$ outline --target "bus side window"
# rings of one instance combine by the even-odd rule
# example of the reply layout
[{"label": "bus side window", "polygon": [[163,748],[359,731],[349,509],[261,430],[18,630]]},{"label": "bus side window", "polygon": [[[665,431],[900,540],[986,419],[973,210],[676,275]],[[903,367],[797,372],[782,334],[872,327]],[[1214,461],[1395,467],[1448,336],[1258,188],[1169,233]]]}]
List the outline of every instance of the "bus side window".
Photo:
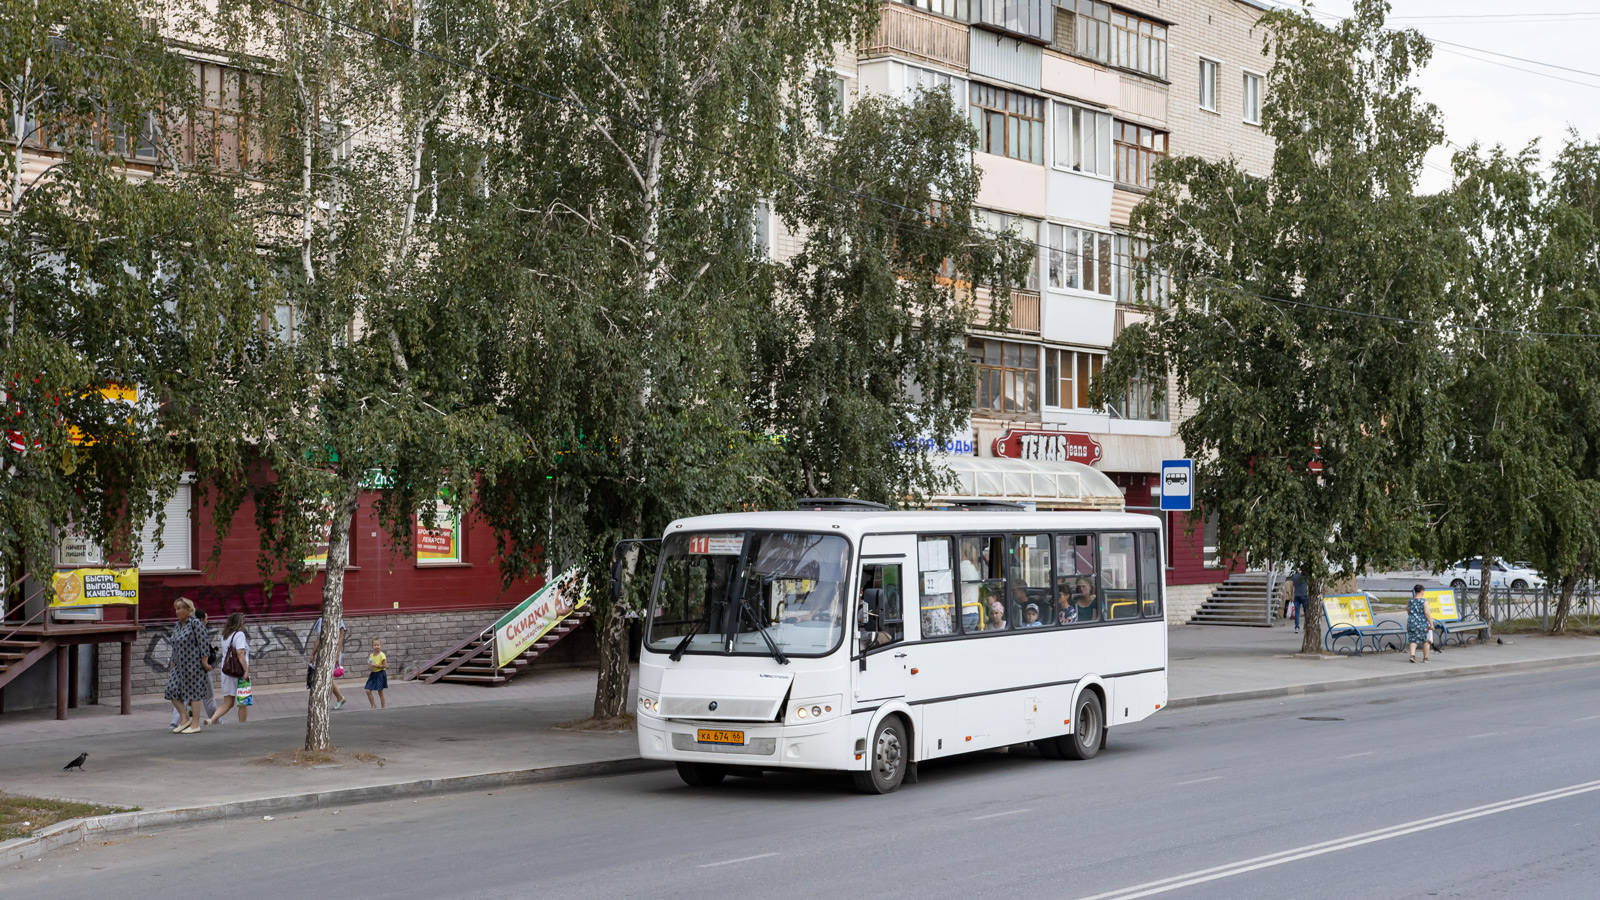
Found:
[{"label": "bus side window", "polygon": [[1093,534],[1061,534],[1056,536],[1055,570],[1056,576],[1054,606],[1050,621],[1054,625],[1071,625],[1099,620],[1098,593],[1095,584],[1095,547]]},{"label": "bus side window", "polygon": [[1108,533],[1101,536],[1100,577],[1106,610],[1106,619],[1114,621],[1138,618],[1141,613],[1136,578],[1137,566],[1134,534],[1128,533]]},{"label": "bus side window", "polygon": [[862,592],[857,614],[862,651],[900,641],[904,635],[903,629],[901,565],[865,565],[862,570]]},{"label": "bus side window", "polygon": [[955,590],[952,567],[951,539],[946,537],[919,539],[919,551],[921,634],[924,638],[946,636],[954,633],[955,610],[954,605]]},{"label": "bus side window", "polygon": [[1161,597],[1161,586],[1162,571],[1158,545],[1158,535],[1153,532],[1140,532],[1138,536],[1140,552],[1139,568],[1140,576],[1140,596],[1143,616],[1147,618],[1160,618],[1162,614]]},{"label": "bus side window", "polygon": [[1013,628],[1041,627],[1051,622],[1054,608],[1052,587],[1051,536],[1047,534],[1016,535],[1010,538],[1009,591],[1008,616]]},{"label": "bus side window", "polygon": [[1002,565],[1004,556],[1003,537],[987,536],[964,536],[959,539],[960,549],[961,614],[962,632],[969,634],[1006,629],[1007,625],[1004,616],[1004,576]]}]

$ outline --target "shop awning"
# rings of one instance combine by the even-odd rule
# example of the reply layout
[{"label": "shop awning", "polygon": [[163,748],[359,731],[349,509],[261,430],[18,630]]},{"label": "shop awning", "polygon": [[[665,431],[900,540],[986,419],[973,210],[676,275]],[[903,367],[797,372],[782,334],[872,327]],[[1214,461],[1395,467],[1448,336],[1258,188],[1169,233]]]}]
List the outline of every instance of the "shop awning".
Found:
[{"label": "shop awning", "polygon": [[953,456],[945,461],[957,480],[952,492],[929,498],[935,504],[977,500],[997,500],[1034,505],[1046,509],[1078,509],[1121,510],[1125,502],[1122,493],[1109,477],[1100,471],[1082,463],[1034,461],[1006,458]]}]

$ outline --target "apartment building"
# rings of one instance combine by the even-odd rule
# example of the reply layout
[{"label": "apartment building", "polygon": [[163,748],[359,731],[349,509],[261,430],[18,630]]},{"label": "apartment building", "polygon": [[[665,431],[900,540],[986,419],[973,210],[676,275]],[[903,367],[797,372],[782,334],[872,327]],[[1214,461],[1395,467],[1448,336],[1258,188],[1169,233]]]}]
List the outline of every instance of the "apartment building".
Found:
[{"label": "apartment building", "polygon": [[[883,3],[878,30],[839,72],[845,95],[876,92],[909,97],[921,89],[945,87],[969,107],[979,140],[974,162],[982,171],[980,225],[997,230],[1015,230],[1040,248],[1025,290],[1015,295],[1007,327],[986,327],[985,298],[979,295],[980,323],[968,337],[969,354],[978,376],[970,431],[939,443],[996,459],[991,470],[1017,460],[1019,470],[1063,462],[1087,464],[1109,476],[1132,511],[1158,506],[1160,460],[1187,456],[1167,404],[1141,383],[1128,384],[1111,404],[1092,405],[1088,390],[1118,332],[1139,317],[1135,302],[1159,298],[1165,290],[1160,278],[1137,279],[1147,245],[1129,230],[1129,216],[1149,189],[1155,162],[1172,153],[1237,159],[1251,172],[1266,172],[1273,147],[1259,126],[1267,66],[1258,19],[1266,7],[1249,0],[1135,0],[1114,4],[1091,0],[909,0]],[[1227,573],[1215,550],[1216,534],[1202,519],[1173,515],[1169,519],[1168,576],[1173,617],[1182,620]]]}]

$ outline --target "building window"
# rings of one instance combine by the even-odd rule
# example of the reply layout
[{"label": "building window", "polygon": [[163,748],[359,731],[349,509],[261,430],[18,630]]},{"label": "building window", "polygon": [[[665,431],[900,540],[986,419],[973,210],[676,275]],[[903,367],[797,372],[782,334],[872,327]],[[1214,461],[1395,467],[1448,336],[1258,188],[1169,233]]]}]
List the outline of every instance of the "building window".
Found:
[{"label": "building window", "polygon": [[1114,236],[1113,275],[1113,296],[1116,301],[1130,304],[1163,305],[1170,294],[1170,279],[1165,272],[1149,271],[1148,256],[1150,249],[1149,240],[1120,234]]},{"label": "building window", "polygon": [[981,84],[973,83],[970,90],[972,118],[979,135],[979,150],[1038,164],[1044,163],[1044,100],[1030,95]]},{"label": "building window", "polygon": [[998,235],[1009,235],[1029,246],[1033,253],[1033,262],[1023,286],[1026,290],[1035,291],[1039,290],[1039,269],[1040,221],[1033,219],[982,209],[975,211],[975,223],[980,229]]},{"label": "building window", "polygon": [[970,20],[970,0],[902,0],[906,5],[925,10],[943,16],[965,22]]},{"label": "building window", "polygon": [[1109,17],[1112,31],[1112,55],[1111,64],[1164,80],[1167,73],[1167,30],[1165,25],[1114,9]]},{"label": "building window", "polygon": [[[138,546],[139,554],[138,566],[142,571],[189,570],[193,568],[191,554],[191,484],[180,484],[164,506],[164,520],[158,528],[157,518],[153,517],[145,522],[140,531]],[[158,537],[161,547],[157,549]]]},{"label": "building window", "polygon": [[1089,393],[1092,380],[1099,375],[1103,367],[1105,356],[1102,352],[1079,351],[1057,348],[1045,348],[1045,402],[1047,407],[1093,411],[1089,401]]},{"label": "building window", "polygon": [[764,260],[771,259],[773,247],[773,217],[770,201],[764,198],[756,201],[751,210],[750,226],[752,253],[755,258]]},{"label": "building window", "polygon": [[1112,235],[1068,226],[1050,224],[1048,228],[1047,249],[1050,287],[1057,289],[1086,291],[1110,297],[1113,289],[1112,252]]},{"label": "building window", "polygon": [[967,91],[965,79],[932,69],[904,63],[894,63],[895,67],[901,72],[903,96],[907,101],[914,101],[918,93],[945,90],[950,92],[952,100],[959,104],[959,97]]},{"label": "building window", "polygon": [[1117,121],[1114,126],[1115,179],[1120,183],[1146,188],[1153,186],[1154,163],[1167,155],[1168,139],[1167,133],[1129,122]]},{"label": "building window", "polygon": [[978,15],[974,21],[1013,33],[1024,35],[1041,40],[1048,40],[1051,35],[1053,22],[1049,14],[1050,0],[979,0]]},{"label": "building window", "polygon": [[1110,114],[1057,102],[1054,106],[1055,123],[1053,164],[1058,168],[1109,177],[1112,173],[1111,137],[1113,124]]},{"label": "building window", "polygon": [[1222,562],[1219,551],[1219,536],[1220,532],[1219,519],[1217,513],[1210,513],[1205,516],[1203,535],[1203,553],[1202,564],[1205,569],[1222,569]]},{"label": "building window", "polygon": [[1008,413],[1035,412],[1039,411],[1039,347],[1035,345],[972,337],[968,343],[969,358],[977,370],[977,383],[975,409],[985,412]]},{"label": "building window", "polygon": [[1217,111],[1217,80],[1219,64],[1215,61],[1201,57],[1199,61],[1199,96],[1198,100],[1200,108],[1213,112]]},{"label": "building window", "polygon": [[1076,0],[1077,17],[1075,31],[1076,52],[1080,55],[1109,64],[1111,57],[1111,11],[1109,5],[1093,0]]},{"label": "building window", "polygon": [[1256,73],[1244,72],[1243,77],[1243,121],[1250,124],[1261,124],[1261,106],[1262,76]]},{"label": "building window", "polygon": [[1115,398],[1112,406],[1119,417],[1129,420],[1162,422],[1168,420],[1165,397],[1155,392],[1155,383],[1147,377],[1137,377],[1130,380],[1120,397]]},{"label": "building window", "polygon": [[196,106],[180,127],[181,154],[185,163],[225,170],[252,171],[266,158],[265,143],[253,114],[259,104],[263,77],[212,63],[195,62],[192,67],[197,96]]}]

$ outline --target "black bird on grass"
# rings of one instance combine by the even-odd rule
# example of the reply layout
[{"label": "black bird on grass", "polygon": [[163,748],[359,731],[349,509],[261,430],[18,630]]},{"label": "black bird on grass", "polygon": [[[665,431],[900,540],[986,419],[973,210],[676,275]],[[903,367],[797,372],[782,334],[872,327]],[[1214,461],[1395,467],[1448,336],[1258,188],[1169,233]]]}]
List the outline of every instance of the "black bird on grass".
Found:
[{"label": "black bird on grass", "polygon": [[76,768],[81,771],[82,767],[88,756],[88,752],[84,752],[65,766],[63,770],[71,770]]}]

